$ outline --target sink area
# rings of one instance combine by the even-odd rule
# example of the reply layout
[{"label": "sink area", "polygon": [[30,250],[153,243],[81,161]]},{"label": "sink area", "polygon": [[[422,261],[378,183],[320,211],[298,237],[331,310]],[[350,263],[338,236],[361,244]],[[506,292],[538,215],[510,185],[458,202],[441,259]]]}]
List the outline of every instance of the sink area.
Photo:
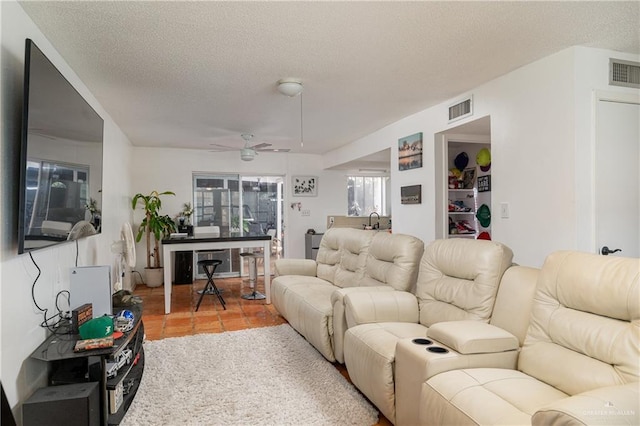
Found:
[{"label": "sink area", "polygon": [[[369,226],[371,226],[372,230],[388,232],[391,227],[391,216],[381,216],[377,217],[377,213],[373,213],[370,221],[368,216],[327,216],[327,229],[334,227],[347,227],[359,229],[364,229]],[[333,218],[334,222],[332,226],[329,218]]]}]

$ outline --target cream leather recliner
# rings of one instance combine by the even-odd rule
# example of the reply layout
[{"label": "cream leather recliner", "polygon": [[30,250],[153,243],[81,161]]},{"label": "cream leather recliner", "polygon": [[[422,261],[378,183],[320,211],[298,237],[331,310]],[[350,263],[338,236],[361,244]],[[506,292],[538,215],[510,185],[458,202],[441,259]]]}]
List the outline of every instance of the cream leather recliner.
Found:
[{"label": "cream leather recliner", "polygon": [[[396,425],[400,426],[420,424],[419,416],[421,405],[420,395],[424,382],[436,374],[457,369],[475,367],[491,367],[516,369],[518,350],[522,345],[527,333],[539,269],[514,265],[506,270],[500,282],[491,318],[489,323],[468,320],[440,322],[429,327],[427,331],[427,339],[432,343],[428,345],[420,344],[412,339],[402,339],[396,344],[395,361],[395,393]],[[442,348],[448,352],[437,352]]]},{"label": "cream leather recliner", "polygon": [[280,259],[275,262],[275,277],[271,285],[272,302],[281,315],[329,361],[343,362],[343,340],[347,325],[344,316],[344,296],[356,292],[375,292],[412,291],[415,287],[420,259],[423,253],[424,246],[421,240],[413,236],[347,228],[331,228],[323,235],[316,260],[304,259]]},{"label": "cream leather recliner", "polygon": [[454,370],[435,375],[423,384],[419,416],[421,424],[440,425],[560,425],[605,424],[640,425],[639,371],[640,367],[640,259],[608,257],[584,253],[562,251],[550,254],[540,271],[529,328],[518,359],[517,369],[479,368]]},{"label": "cream leather recliner", "polygon": [[[441,322],[467,320],[488,322],[491,316],[500,281],[504,273],[512,264],[513,253],[508,247],[496,242],[482,240],[449,239],[434,241],[426,247],[420,265],[415,295],[407,292],[385,292],[362,294],[354,293],[345,296],[346,316],[348,328],[344,340],[344,356],[349,376],[355,386],[377,406],[389,421],[395,423],[395,353],[398,342],[404,339],[426,337],[428,327]],[[517,349],[517,338],[508,336],[511,351]]]}]

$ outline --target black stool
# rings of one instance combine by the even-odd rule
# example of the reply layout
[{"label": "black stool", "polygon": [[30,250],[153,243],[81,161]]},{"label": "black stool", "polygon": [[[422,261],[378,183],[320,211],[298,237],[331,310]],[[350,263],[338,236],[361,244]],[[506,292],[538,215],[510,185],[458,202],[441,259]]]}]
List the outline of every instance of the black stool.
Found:
[{"label": "black stool", "polygon": [[197,262],[198,266],[201,266],[205,272],[207,276],[207,282],[200,296],[199,300],[197,304],[196,311],[198,311],[200,305],[205,294],[215,294],[218,298],[224,309],[226,311],[226,306],[225,302],[220,293],[213,280],[213,275],[218,265],[222,264],[222,260],[212,259],[205,259]]}]

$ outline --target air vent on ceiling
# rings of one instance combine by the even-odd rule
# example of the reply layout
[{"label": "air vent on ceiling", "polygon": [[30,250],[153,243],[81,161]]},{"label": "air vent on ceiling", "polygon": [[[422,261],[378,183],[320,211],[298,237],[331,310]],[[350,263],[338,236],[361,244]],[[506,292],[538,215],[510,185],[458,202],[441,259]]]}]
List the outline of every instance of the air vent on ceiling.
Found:
[{"label": "air vent on ceiling", "polygon": [[636,62],[626,61],[610,58],[610,71],[609,84],[612,85],[636,88],[640,88],[640,63]]},{"label": "air vent on ceiling", "polygon": [[455,121],[465,117],[473,115],[473,109],[472,96],[466,99],[455,104],[450,106],[448,110],[449,112],[449,122]]}]

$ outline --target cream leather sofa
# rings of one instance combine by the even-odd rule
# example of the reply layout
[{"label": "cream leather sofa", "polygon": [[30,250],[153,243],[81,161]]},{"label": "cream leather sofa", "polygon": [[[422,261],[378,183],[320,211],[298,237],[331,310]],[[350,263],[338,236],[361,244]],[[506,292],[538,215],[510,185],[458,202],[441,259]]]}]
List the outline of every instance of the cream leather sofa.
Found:
[{"label": "cream leather sofa", "polygon": [[556,425],[640,425],[640,259],[621,258],[563,251],[549,255],[539,273],[529,328],[517,360],[517,368],[465,368],[441,373],[429,378],[422,386],[418,423],[433,425]]},{"label": "cream leather sofa", "polygon": [[271,285],[272,302],[281,315],[329,361],[344,362],[342,348],[346,323],[344,315],[344,296],[356,292],[406,292],[414,289],[424,245],[420,239],[407,235],[361,230],[350,228],[331,228],[324,234],[319,247],[316,261],[305,259],[280,259],[275,262],[275,277]]},{"label": "cream leather sofa", "polygon": [[[450,344],[459,346],[463,355],[455,361],[446,361],[446,368],[463,367],[469,358],[474,358],[481,366],[493,363],[497,366],[515,367],[518,339],[503,329],[487,324],[492,314],[500,282],[506,270],[512,266],[513,251],[500,243],[482,240],[448,239],[434,241],[426,247],[420,265],[415,295],[407,292],[383,292],[363,294],[355,293],[345,295],[347,329],[344,340],[344,356],[349,376],[357,388],[373,402],[389,421],[396,423],[396,392],[403,392],[414,401],[407,404],[407,411],[413,411],[413,415],[406,415],[407,424],[411,424],[410,416],[417,419],[418,396],[421,383],[428,377],[417,369],[413,375],[421,380],[402,391],[395,383],[396,346],[407,339],[409,346],[414,338],[426,338],[428,331],[435,327],[436,335]],[[447,321],[465,321],[465,325],[454,330],[435,326]],[[482,342],[473,342],[474,335],[479,331],[492,337]],[[433,362],[438,363],[450,357],[445,354],[428,352],[434,354]],[[449,350],[441,345],[431,345],[429,349]],[[427,355],[427,350],[423,346],[420,351]]]}]

